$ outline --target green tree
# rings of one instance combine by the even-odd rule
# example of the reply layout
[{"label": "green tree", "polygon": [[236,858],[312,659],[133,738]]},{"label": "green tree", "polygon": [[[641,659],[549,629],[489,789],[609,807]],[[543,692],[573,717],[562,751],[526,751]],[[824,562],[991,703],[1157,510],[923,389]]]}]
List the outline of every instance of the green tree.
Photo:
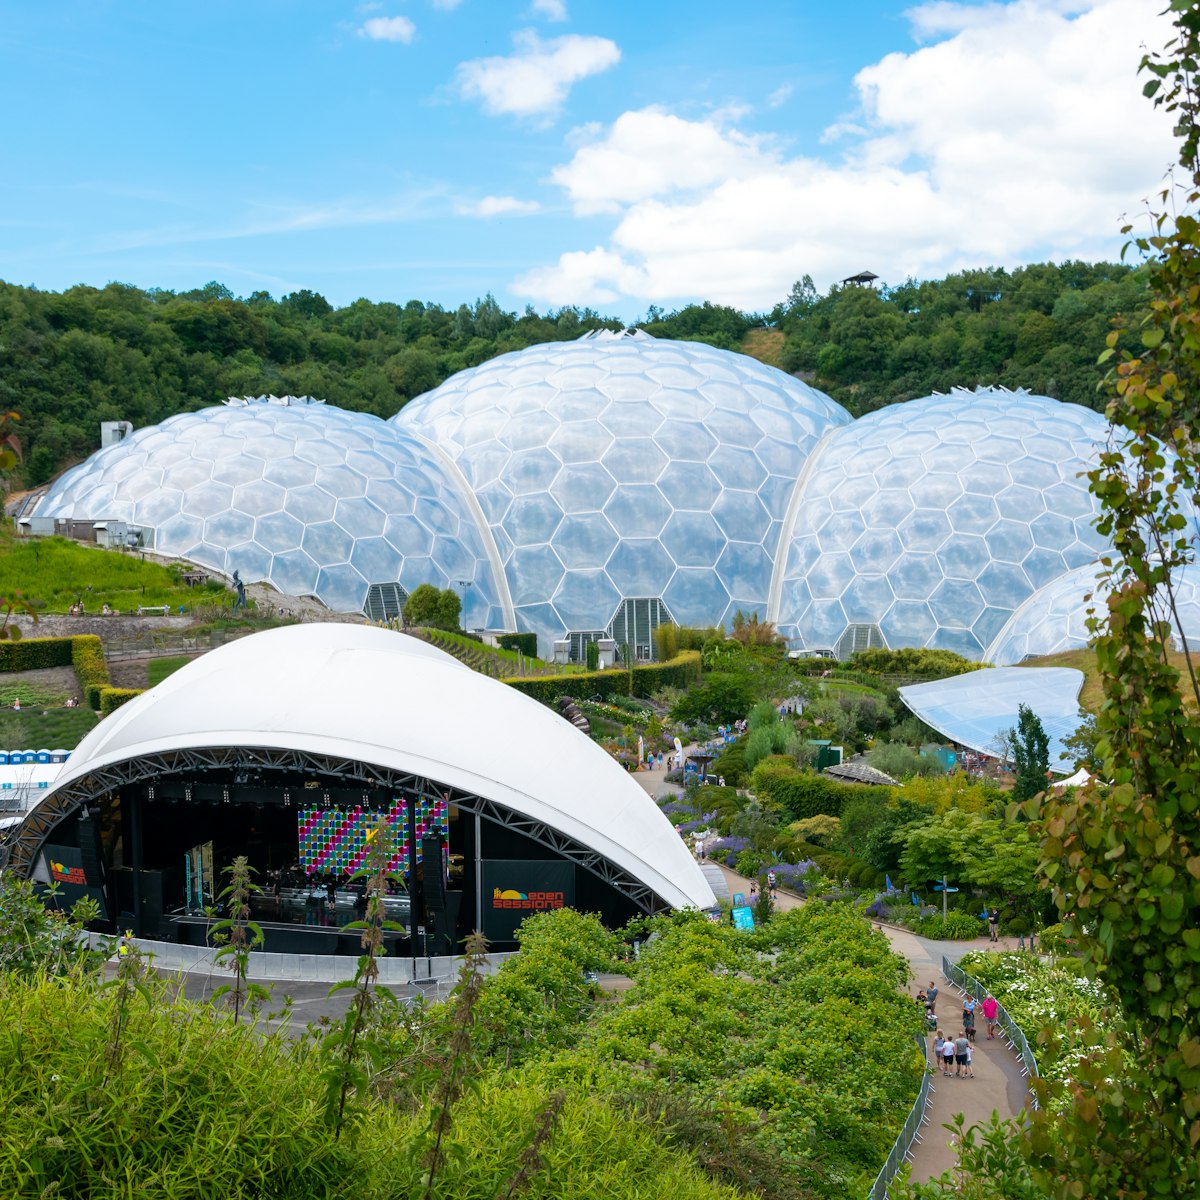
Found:
[{"label": "green tree", "polygon": [[1018,708],[1018,726],[1010,736],[1010,756],[1014,766],[1015,778],[1012,796],[1015,802],[1022,802],[1046,790],[1049,765],[1049,740],[1041,720],[1028,706],[1021,704]]},{"label": "green tree", "polygon": [[727,672],[714,672],[705,677],[701,684],[688,690],[676,703],[671,712],[672,720],[692,723],[697,722],[726,723],[739,719],[745,715],[754,701],[754,690],[750,680],[744,674]]},{"label": "green tree", "polygon": [[439,589],[430,584],[421,584],[413,590],[403,606],[403,616],[405,624],[456,632],[460,630],[461,599],[453,589]]}]

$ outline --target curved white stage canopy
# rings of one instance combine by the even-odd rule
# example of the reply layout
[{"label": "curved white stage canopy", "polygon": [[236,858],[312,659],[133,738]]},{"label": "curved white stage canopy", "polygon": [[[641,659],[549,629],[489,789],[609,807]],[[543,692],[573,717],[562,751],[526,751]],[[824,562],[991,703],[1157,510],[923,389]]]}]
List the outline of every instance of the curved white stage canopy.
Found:
[{"label": "curved white stage canopy", "polygon": [[900,697],[915,715],[954,742],[991,757],[998,757],[997,739],[1002,732],[1018,728],[1019,705],[1024,704],[1038,716],[1049,739],[1049,769],[1057,774],[1068,775],[1074,768],[1074,759],[1059,757],[1066,751],[1062,741],[1081,725],[1078,697],[1084,681],[1082,672],[1069,668],[1038,668],[1000,667],[968,672],[955,677],[898,688]]},{"label": "curved white stage canopy", "polygon": [[482,676],[425,642],[377,627],[324,623],[290,626],[249,636],[206,654],[105,719],[79,745],[45,802],[84,777],[143,756],[210,748],[269,748],[348,760],[415,775],[482,797],[567,836],[626,872],[671,907],[708,907],[715,903],[713,892],[677,833],[643,789],[607,753],[554,712],[503,683]]}]

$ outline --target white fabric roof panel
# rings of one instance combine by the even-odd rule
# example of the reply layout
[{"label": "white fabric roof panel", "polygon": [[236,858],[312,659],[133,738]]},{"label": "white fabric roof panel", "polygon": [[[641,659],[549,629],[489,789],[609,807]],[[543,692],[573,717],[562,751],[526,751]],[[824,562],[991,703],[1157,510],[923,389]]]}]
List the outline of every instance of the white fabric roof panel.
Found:
[{"label": "white fabric roof panel", "polygon": [[1019,705],[1024,704],[1038,716],[1049,738],[1049,769],[1063,776],[1073,770],[1073,759],[1060,757],[1065,751],[1063,739],[1073,734],[1080,724],[1078,697],[1084,681],[1082,672],[1069,668],[1035,668],[1005,667],[979,670],[946,679],[898,688],[901,698],[914,714],[956,743],[992,757],[997,757],[997,736],[1003,731],[1017,728]]},{"label": "white fabric roof panel", "polygon": [[507,685],[478,674],[429,644],[396,632],[374,627],[319,623],[284,627],[243,638],[201,657],[102,721],[75,749],[56,786],[63,786],[95,769],[147,754],[187,748],[261,746],[337,756],[420,775],[480,795],[559,830],[624,869],[673,907],[707,907],[715,903],[713,892],[673,827],[639,785],[607,753],[554,712]]}]

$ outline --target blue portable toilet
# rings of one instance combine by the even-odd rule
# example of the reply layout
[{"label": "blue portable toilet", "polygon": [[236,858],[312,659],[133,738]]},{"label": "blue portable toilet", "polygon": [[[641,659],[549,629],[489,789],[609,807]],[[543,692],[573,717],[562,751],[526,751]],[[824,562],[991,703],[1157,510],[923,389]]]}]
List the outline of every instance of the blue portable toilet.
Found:
[{"label": "blue portable toilet", "polygon": [[43,749],[39,749],[36,753],[35,759],[38,764],[49,764],[51,761],[51,755],[49,750]]}]

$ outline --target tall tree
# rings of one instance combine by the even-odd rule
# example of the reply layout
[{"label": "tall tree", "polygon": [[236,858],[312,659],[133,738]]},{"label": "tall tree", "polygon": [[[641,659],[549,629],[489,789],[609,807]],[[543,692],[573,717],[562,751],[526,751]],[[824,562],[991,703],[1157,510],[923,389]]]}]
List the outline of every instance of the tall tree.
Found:
[{"label": "tall tree", "polygon": [[1031,799],[1046,789],[1049,766],[1049,740],[1040,718],[1026,705],[1020,704],[1018,710],[1018,724],[1010,738],[1010,756],[1014,765],[1015,779],[1012,796],[1015,802],[1021,802]]}]

